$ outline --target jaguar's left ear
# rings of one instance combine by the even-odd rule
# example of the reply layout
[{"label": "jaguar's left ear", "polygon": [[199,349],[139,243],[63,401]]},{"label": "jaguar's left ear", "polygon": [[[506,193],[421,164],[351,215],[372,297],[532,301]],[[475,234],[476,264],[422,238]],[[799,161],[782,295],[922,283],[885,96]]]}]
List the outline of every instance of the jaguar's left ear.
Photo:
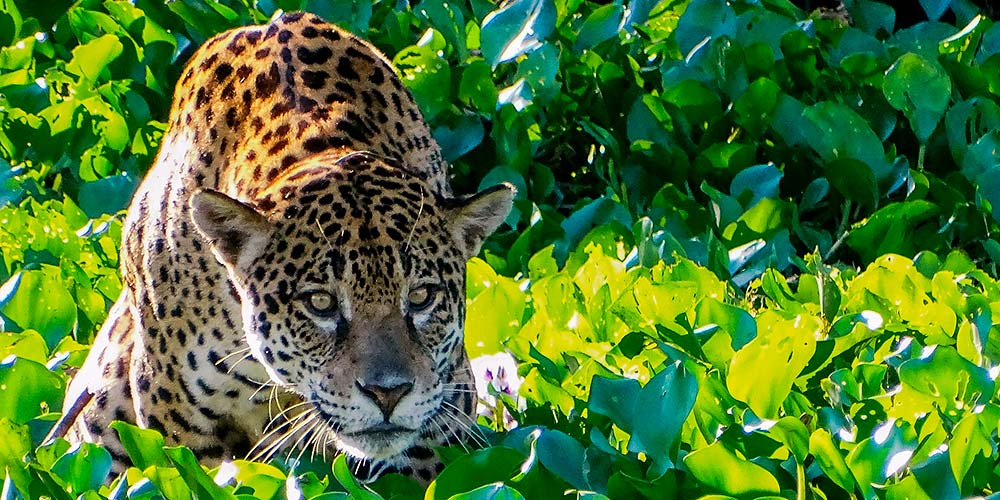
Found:
[{"label": "jaguar's left ear", "polygon": [[192,194],[190,199],[191,217],[197,229],[208,240],[217,259],[231,270],[247,270],[254,259],[262,253],[273,232],[273,227],[267,219],[252,207],[217,191],[206,189],[201,189]]},{"label": "jaguar's left ear", "polygon": [[450,228],[455,244],[459,246],[466,260],[477,255],[485,238],[494,232],[506,218],[511,210],[516,190],[512,184],[504,183],[484,190],[468,198],[455,200],[455,206],[449,209],[448,219]]}]

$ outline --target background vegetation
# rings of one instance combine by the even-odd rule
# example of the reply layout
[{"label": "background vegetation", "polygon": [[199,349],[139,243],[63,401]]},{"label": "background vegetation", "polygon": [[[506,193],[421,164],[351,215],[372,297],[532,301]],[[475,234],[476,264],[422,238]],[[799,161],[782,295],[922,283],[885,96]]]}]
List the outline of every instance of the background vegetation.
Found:
[{"label": "background vegetation", "polygon": [[[373,5],[321,0],[0,1],[0,278],[0,464],[6,472],[0,499],[33,498],[493,498],[957,498],[998,492],[1000,284],[997,279],[1000,154],[1000,28],[967,1],[919,1],[927,21],[897,29],[892,6],[852,0],[843,12],[804,11],[785,1],[553,0],[384,2]],[[455,191],[468,192],[506,179],[520,187],[515,212],[469,269],[468,339],[472,355],[510,352],[518,366],[499,372],[490,360],[492,407],[480,420],[488,447],[440,451],[449,466],[426,493],[399,477],[384,478],[368,489],[355,483],[344,462],[299,464],[291,456],[268,464],[240,461],[206,472],[186,448],[164,448],[155,433],[121,425],[138,466],[122,478],[108,478],[109,455],[97,445],[39,444],[60,410],[67,368],[78,366],[121,285],[117,272],[122,209],[156,153],[176,76],[196,47],[218,31],[267,20],[277,9],[312,11],[369,39],[391,57],[414,94],[453,166]]]}]

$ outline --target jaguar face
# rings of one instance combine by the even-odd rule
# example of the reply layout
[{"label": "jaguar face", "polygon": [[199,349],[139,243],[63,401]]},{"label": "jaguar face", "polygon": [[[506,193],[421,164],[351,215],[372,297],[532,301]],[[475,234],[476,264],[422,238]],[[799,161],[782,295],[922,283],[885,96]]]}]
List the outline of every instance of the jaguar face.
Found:
[{"label": "jaguar face", "polygon": [[240,295],[245,337],[255,359],[264,365],[272,382],[299,395],[304,403],[298,411],[290,411],[279,435],[308,446],[332,445],[362,459],[400,455],[430,428],[450,428],[446,401],[456,370],[464,369],[463,332],[466,261],[477,253],[483,239],[499,226],[511,207],[514,192],[509,185],[501,185],[464,200],[439,197],[424,180],[390,161],[363,152],[337,158],[318,156],[293,167],[248,205],[213,191],[199,191],[191,198],[192,218],[209,242]]}]

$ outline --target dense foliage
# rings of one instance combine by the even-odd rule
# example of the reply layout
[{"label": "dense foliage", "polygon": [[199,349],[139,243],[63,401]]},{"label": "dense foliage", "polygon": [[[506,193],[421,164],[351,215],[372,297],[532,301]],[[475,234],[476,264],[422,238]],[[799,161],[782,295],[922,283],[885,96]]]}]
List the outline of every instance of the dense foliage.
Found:
[{"label": "dense foliage", "polygon": [[[1000,491],[998,449],[1000,284],[997,273],[1000,185],[994,182],[1000,163],[1000,25],[978,15],[968,1],[920,1],[928,20],[897,31],[892,6],[856,0],[843,12],[804,12],[786,1],[531,0],[362,4],[327,0],[0,1],[0,278],[0,466],[6,471],[0,499],[27,498],[441,498],[755,498],[958,498]],[[519,367],[498,372],[503,356],[482,358],[492,377],[479,450],[441,449],[448,467],[426,493],[400,477],[384,477],[369,489],[353,481],[344,460],[301,462],[293,454],[268,464],[239,461],[206,472],[186,447],[166,447],[155,432],[116,424],[137,466],[121,478],[108,477],[110,455],[96,445],[40,444],[60,410],[68,369],[78,365],[121,287],[117,271],[122,209],[156,153],[176,77],[186,59],[207,37],[234,26],[265,21],[277,10],[310,10],[364,36],[393,58],[453,165],[455,191],[468,192],[506,180],[520,188],[515,212],[469,268],[468,345],[473,357],[508,351]],[[946,14],[958,24],[934,21]]]}]

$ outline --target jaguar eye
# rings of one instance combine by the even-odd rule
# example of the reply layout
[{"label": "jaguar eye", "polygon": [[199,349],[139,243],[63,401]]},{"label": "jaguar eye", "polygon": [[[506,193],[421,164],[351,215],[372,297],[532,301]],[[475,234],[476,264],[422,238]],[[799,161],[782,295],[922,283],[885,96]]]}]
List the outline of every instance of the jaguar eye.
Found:
[{"label": "jaguar eye", "polygon": [[438,287],[434,285],[423,285],[412,288],[409,292],[408,300],[411,311],[421,311],[426,309],[431,306],[434,302],[438,292]]},{"label": "jaguar eye", "polygon": [[329,316],[336,312],[336,301],[333,295],[327,292],[322,291],[304,292],[302,299],[311,313],[320,316]]}]

